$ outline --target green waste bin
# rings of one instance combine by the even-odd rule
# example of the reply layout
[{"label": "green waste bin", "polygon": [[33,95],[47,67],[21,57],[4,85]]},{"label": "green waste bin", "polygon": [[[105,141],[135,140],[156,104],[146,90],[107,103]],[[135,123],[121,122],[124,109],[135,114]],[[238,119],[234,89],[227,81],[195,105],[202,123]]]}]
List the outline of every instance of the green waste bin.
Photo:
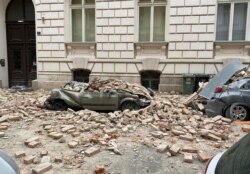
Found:
[{"label": "green waste bin", "polygon": [[183,74],[183,78],[182,89],[182,94],[192,94],[194,92],[195,80],[195,75],[193,74]]}]

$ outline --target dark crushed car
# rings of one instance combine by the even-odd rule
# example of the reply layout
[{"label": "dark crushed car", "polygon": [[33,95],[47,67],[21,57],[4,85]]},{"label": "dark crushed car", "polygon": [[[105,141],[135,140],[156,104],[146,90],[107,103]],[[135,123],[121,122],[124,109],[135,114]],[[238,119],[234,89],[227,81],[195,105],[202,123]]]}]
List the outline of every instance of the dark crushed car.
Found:
[{"label": "dark crushed car", "polygon": [[137,110],[146,106],[150,105],[150,98],[144,95],[138,93],[134,93],[128,90],[124,89],[108,89],[104,91],[90,90],[86,90],[82,89],[76,91],[66,87],[68,85],[72,85],[72,81],[71,83],[66,84],[64,88],[58,89],[53,89],[49,98],[45,102],[45,106],[49,109],[62,111],[68,108],[77,109],[88,109],[98,111],[109,111],[122,110],[122,111],[127,109],[132,110]]},{"label": "dark crushed car", "polygon": [[216,87],[214,97],[210,99],[207,103],[205,111],[208,116],[213,117],[217,115],[222,115],[228,118],[230,118],[234,120],[245,120],[249,119],[250,109],[250,78],[245,78],[240,80],[221,87]]}]

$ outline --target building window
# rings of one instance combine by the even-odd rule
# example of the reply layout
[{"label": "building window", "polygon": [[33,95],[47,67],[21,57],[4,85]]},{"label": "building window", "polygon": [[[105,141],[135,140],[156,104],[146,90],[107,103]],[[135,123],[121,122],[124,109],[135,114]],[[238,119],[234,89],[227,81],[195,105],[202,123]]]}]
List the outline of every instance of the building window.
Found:
[{"label": "building window", "polygon": [[89,78],[90,72],[89,70],[85,70],[81,69],[79,70],[74,70],[73,73],[73,79],[74,81],[87,83],[89,82]]},{"label": "building window", "polygon": [[141,74],[141,85],[147,88],[149,88],[153,90],[158,91],[159,87],[160,77],[160,72],[156,71],[152,71],[148,70],[149,71],[142,71]]},{"label": "building window", "polygon": [[71,22],[72,40],[74,42],[94,42],[95,40],[95,0],[72,0],[71,3],[70,10],[71,8]]},{"label": "building window", "polygon": [[139,41],[142,42],[165,41],[165,33],[166,13],[166,9],[167,1],[165,0],[139,0],[139,5],[138,3],[139,9]]},{"label": "building window", "polygon": [[237,3],[231,2],[233,3],[222,3],[218,4],[217,15],[217,23],[216,40],[221,41],[243,41],[248,39],[246,39],[247,29],[247,20],[249,20],[247,15],[249,10],[248,5],[250,3],[246,2]]}]

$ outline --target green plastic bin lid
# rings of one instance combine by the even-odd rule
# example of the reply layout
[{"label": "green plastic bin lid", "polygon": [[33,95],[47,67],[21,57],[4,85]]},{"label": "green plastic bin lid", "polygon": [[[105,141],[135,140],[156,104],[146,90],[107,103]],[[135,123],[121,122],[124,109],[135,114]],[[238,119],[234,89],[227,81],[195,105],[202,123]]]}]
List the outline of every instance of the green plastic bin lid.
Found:
[{"label": "green plastic bin lid", "polygon": [[193,74],[183,74],[183,77],[195,77],[195,75]]}]

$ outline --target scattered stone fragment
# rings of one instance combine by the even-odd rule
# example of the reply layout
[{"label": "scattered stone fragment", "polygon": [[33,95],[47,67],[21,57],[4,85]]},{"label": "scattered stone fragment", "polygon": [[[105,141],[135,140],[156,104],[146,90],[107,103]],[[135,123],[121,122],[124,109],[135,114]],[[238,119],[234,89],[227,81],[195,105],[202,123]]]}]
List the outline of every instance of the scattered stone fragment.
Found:
[{"label": "scattered stone fragment", "polygon": [[198,149],[196,147],[188,145],[187,145],[183,147],[182,150],[184,152],[193,153],[197,153],[198,151]]},{"label": "scattered stone fragment", "polygon": [[8,121],[9,116],[7,115],[2,115],[4,116],[0,117],[0,123],[7,121]]},{"label": "scattered stone fragment", "polygon": [[105,128],[103,129],[106,134],[113,134],[117,132],[117,129],[115,128],[111,129],[107,129]]},{"label": "scattered stone fragment", "polygon": [[48,151],[46,150],[42,150],[44,151],[41,151],[40,155],[41,157],[46,156],[48,155]]},{"label": "scattered stone fragment", "polygon": [[198,158],[201,162],[205,162],[211,158],[211,156],[205,152],[199,152],[198,154]]},{"label": "scattered stone fragment", "polygon": [[191,163],[193,162],[193,158],[192,154],[186,153],[184,155],[184,162]]},{"label": "scattered stone fragment", "polygon": [[23,151],[19,151],[15,153],[15,157],[18,158],[23,157],[27,154]]},{"label": "scattered stone fragment", "polygon": [[30,141],[27,145],[28,147],[33,148],[37,147],[40,143],[41,142],[33,141],[31,143]]},{"label": "scattered stone fragment", "polygon": [[185,132],[177,130],[174,130],[173,128],[172,132],[173,134],[179,136],[180,135],[184,135],[185,133]]},{"label": "scattered stone fragment", "polygon": [[68,145],[70,148],[74,148],[79,144],[77,142],[73,141],[71,142],[69,142]]},{"label": "scattered stone fragment", "polygon": [[245,132],[250,133],[250,127],[242,127],[242,131]]},{"label": "scattered stone fragment", "polygon": [[63,160],[62,156],[55,156],[54,161],[56,163],[61,163]]},{"label": "scattered stone fragment", "polygon": [[157,152],[163,153],[166,152],[169,147],[169,145],[167,144],[159,144],[161,145],[157,146]]},{"label": "scattered stone fragment", "polygon": [[60,130],[64,133],[70,130],[75,129],[75,126],[71,125],[67,125],[65,126]]},{"label": "scattered stone fragment", "polygon": [[209,133],[207,136],[207,138],[211,139],[210,140],[216,141],[220,141],[223,140],[219,137],[213,134]]},{"label": "scattered stone fragment", "polygon": [[232,122],[232,120],[228,118],[222,117],[221,119],[223,122],[230,123]]},{"label": "scattered stone fragment", "polygon": [[159,138],[160,139],[164,137],[163,133],[160,131],[153,131],[155,132],[151,132],[151,135],[156,138]]},{"label": "scattered stone fragment", "polygon": [[21,120],[21,116],[17,115],[15,116],[10,116],[9,115],[8,120],[13,121],[17,121]]},{"label": "scattered stone fragment", "polygon": [[27,145],[31,142],[35,142],[34,141],[38,142],[39,141],[39,137],[32,137],[28,139],[23,143],[26,145]]},{"label": "scattered stone fragment", "polygon": [[36,157],[32,155],[28,155],[30,156],[26,156],[23,160],[24,164],[31,164],[32,163],[34,158]]},{"label": "scattered stone fragment", "polygon": [[103,165],[97,165],[95,170],[94,174],[105,174],[105,169]]},{"label": "scattered stone fragment", "polygon": [[32,174],[41,174],[46,172],[50,170],[51,168],[52,170],[52,164],[50,163],[41,163],[41,164],[37,166],[33,169],[32,170]]},{"label": "scattered stone fragment", "polygon": [[180,149],[180,147],[176,145],[173,145],[169,150],[169,153],[170,151],[171,155],[176,156],[178,153]]},{"label": "scattered stone fragment", "polygon": [[0,132],[0,137],[4,137],[5,135],[5,133],[4,132]]},{"label": "scattered stone fragment", "polygon": [[63,137],[63,134],[55,132],[52,132],[48,134],[48,136],[53,138],[54,139],[59,139]]},{"label": "scattered stone fragment", "polygon": [[212,120],[213,121],[215,122],[218,121],[224,117],[220,115],[217,116],[213,117]]},{"label": "scattered stone fragment", "polygon": [[191,141],[192,142],[194,138],[193,137],[192,135],[180,135],[180,137],[179,135],[180,139],[188,141]]},{"label": "scattered stone fragment", "polygon": [[87,149],[84,153],[86,156],[90,157],[100,152],[100,147],[93,146],[95,147],[91,147]]}]

